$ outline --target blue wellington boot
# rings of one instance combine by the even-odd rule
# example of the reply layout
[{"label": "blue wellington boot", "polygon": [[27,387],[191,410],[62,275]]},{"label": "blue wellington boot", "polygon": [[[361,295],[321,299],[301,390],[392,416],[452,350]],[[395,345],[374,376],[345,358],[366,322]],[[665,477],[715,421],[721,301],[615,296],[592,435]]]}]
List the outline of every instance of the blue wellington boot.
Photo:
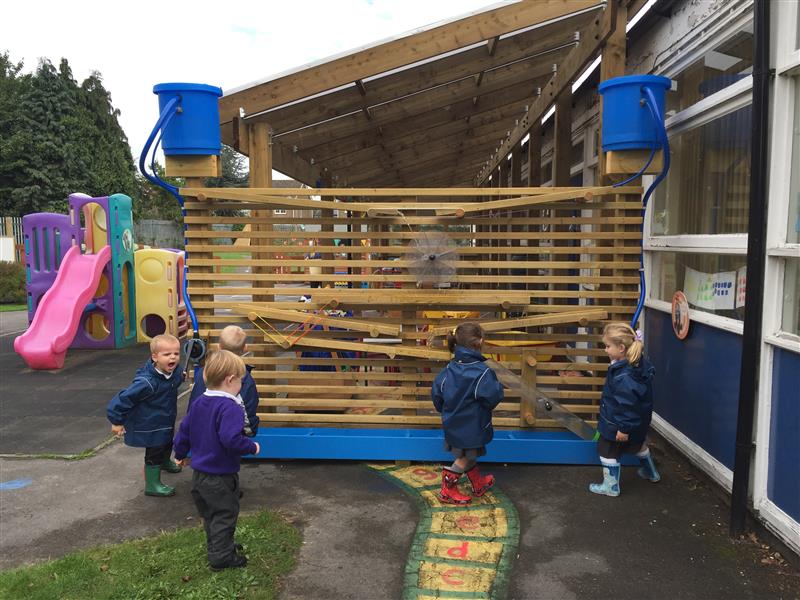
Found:
[{"label": "blue wellington boot", "polygon": [[603,482],[600,484],[593,483],[589,485],[589,489],[592,493],[614,497],[619,496],[620,492],[619,480],[621,467],[618,463],[617,465],[603,465]]},{"label": "blue wellington boot", "polygon": [[656,467],[653,458],[649,452],[643,456],[638,456],[641,466],[637,471],[637,474],[641,477],[655,483],[660,481],[660,475]]}]

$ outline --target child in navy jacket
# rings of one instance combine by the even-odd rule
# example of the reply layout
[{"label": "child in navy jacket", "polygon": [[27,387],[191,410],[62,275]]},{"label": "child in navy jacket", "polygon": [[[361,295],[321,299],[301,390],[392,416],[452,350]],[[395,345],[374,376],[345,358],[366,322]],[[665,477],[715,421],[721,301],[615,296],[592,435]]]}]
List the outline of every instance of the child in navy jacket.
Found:
[{"label": "child in navy jacket", "polygon": [[639,476],[657,483],[660,477],[646,443],[646,436],[652,416],[653,399],[652,382],[655,372],[654,367],[643,354],[643,345],[632,328],[626,323],[609,323],[603,330],[603,340],[605,351],[611,360],[601,398],[598,426],[600,437],[598,441],[598,452],[603,468],[603,483],[589,485],[589,489],[593,493],[615,497],[620,494],[620,457],[625,453],[634,453],[640,460]]},{"label": "child in navy jacket", "polygon": [[239,511],[239,470],[242,455],[258,454],[260,446],[243,434],[244,414],[236,400],[245,374],[245,366],[241,358],[229,351],[220,350],[209,355],[204,370],[206,392],[195,400],[180,426],[174,442],[175,454],[178,464],[183,465],[188,454],[192,453],[193,483],[191,494],[199,513],[203,519],[207,540],[207,553],[209,565],[212,570],[243,567],[248,563],[246,557],[240,553],[243,547],[235,543],[234,537]]},{"label": "child in navy jacket", "polygon": [[483,332],[478,324],[468,322],[460,325],[448,334],[448,345],[455,358],[436,376],[431,393],[434,406],[441,415],[447,450],[456,458],[451,466],[443,468],[441,489],[439,498],[443,503],[458,504],[468,504],[472,498],[461,493],[457,486],[462,475],[466,473],[475,496],[482,496],[494,483],[494,476],[488,475],[482,476],[478,470],[477,458],[486,454],[485,446],[493,439],[492,411],[504,398],[503,389],[494,372],[484,364],[486,359],[480,352],[483,341]]},{"label": "child in navy jacket", "polygon": [[138,370],[131,384],[112,399],[107,409],[107,417],[112,424],[111,431],[118,436],[124,435],[125,445],[145,448],[145,494],[152,496],[172,496],[175,492],[174,487],[163,484],[160,479],[161,470],[172,473],[180,472],[182,468],[171,460],[172,442],[177,411],[177,391],[183,381],[183,373],[175,372],[180,358],[180,343],[173,335],[156,335],[150,343],[151,360]]},{"label": "child in navy jacket", "polygon": [[[255,382],[251,374],[252,366],[246,364],[246,372],[242,382],[242,387],[239,396],[245,415],[245,423],[244,430],[246,435],[254,437],[258,431],[259,421],[257,414],[259,399]],[[221,331],[219,339],[219,349],[230,351],[239,356],[245,355],[247,336],[242,327],[234,326],[227,326]],[[190,396],[188,409],[197,397],[199,397],[207,390],[203,379],[203,369],[198,366],[194,372],[194,381]]]}]

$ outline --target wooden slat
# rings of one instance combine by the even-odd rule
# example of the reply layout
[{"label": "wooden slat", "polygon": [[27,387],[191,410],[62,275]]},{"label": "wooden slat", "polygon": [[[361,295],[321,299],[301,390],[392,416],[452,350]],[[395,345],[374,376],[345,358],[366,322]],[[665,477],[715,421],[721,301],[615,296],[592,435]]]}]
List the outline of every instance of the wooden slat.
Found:
[{"label": "wooden slat", "polygon": [[[561,313],[554,315],[539,316],[481,323],[481,327],[485,332],[502,331],[520,327],[526,327],[577,322],[584,320],[599,320],[607,318],[606,310],[590,310]],[[429,332],[429,336],[435,336],[446,335],[452,328],[447,326],[445,327],[434,327]]]},{"label": "wooden slat", "polygon": [[346,329],[354,331],[364,331],[375,337],[382,333],[395,336],[400,334],[400,327],[396,326],[377,323],[370,323],[350,318],[341,318],[327,317],[323,314],[318,314],[271,308],[252,303],[242,303],[233,308],[242,315],[247,316],[249,320],[254,321],[249,317],[251,313],[258,316],[271,318],[278,321],[305,323],[313,326],[318,324]]}]

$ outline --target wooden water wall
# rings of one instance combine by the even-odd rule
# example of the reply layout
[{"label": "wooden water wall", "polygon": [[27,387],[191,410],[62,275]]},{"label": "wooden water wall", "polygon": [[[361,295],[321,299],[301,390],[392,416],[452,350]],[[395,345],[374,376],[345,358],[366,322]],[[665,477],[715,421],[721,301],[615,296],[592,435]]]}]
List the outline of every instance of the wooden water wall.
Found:
[{"label": "wooden water wall", "polygon": [[[276,426],[419,427],[438,428],[441,423],[430,402],[430,383],[446,362],[445,333],[466,318],[487,324],[485,351],[585,420],[594,423],[608,362],[600,344],[601,325],[610,320],[630,320],[638,298],[638,276],[641,241],[641,187],[616,188],[341,189],[185,188],[189,290],[203,336],[215,342],[223,326],[236,323],[249,331],[250,362],[258,386],[262,424]],[[509,391],[493,417],[496,428],[554,427],[558,424],[521,403],[519,392]],[[436,260],[454,262],[455,273],[419,283],[419,248],[448,237],[447,253]],[[336,321],[351,323],[347,330],[335,326]]]}]

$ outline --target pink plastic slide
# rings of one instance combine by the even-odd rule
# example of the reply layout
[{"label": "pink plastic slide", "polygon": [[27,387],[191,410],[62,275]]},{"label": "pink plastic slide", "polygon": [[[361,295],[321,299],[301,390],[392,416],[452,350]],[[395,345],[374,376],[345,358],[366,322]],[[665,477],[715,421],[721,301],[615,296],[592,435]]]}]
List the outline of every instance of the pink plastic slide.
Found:
[{"label": "pink plastic slide", "polygon": [[25,333],[14,340],[14,349],[32,369],[58,369],[63,367],[66,352],[73,340],[80,322],[83,311],[93,297],[98,287],[103,269],[111,257],[111,247],[107,245],[97,254],[82,255],[79,246],[72,246],[64,256],[53,285],[42,297],[31,324]]}]

